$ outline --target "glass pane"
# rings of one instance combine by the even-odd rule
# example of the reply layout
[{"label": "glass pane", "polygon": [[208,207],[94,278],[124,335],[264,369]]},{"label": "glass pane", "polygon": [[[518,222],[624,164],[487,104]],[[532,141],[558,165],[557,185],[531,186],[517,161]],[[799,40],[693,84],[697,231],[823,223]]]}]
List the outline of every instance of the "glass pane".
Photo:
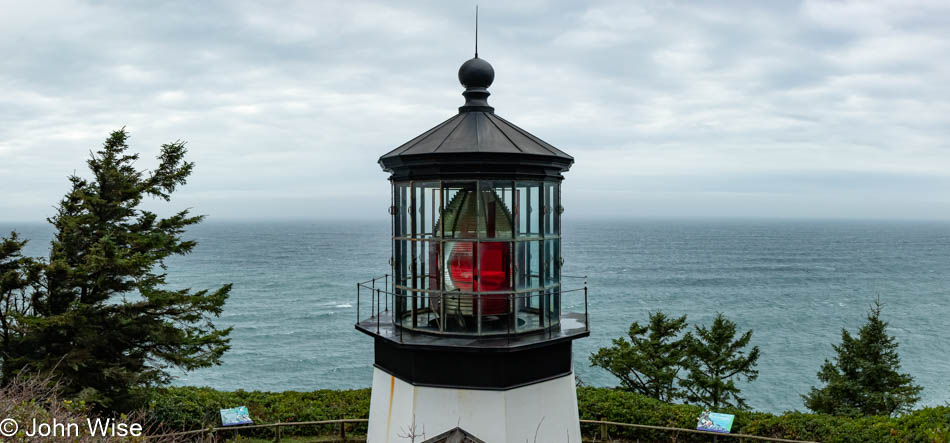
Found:
[{"label": "glass pane", "polygon": [[478,225],[477,214],[477,195],[475,191],[475,181],[467,183],[447,183],[444,188],[445,208],[442,215],[436,222],[437,228],[443,231],[445,238],[476,238]]},{"label": "glass pane", "polygon": [[421,329],[426,329],[436,331],[441,330],[439,305],[440,295],[438,292],[430,292],[428,293],[420,293],[420,298],[424,303],[425,309],[417,315],[417,327]]},{"label": "glass pane", "polygon": [[411,318],[409,304],[408,290],[398,287],[394,289],[394,306],[393,308],[395,313],[394,322],[403,326],[411,326]]},{"label": "glass pane", "polygon": [[469,294],[445,293],[442,299],[445,301],[444,306],[440,303],[434,307],[435,311],[445,316],[441,318],[444,323],[444,331],[454,333],[475,333],[477,330],[477,320],[474,315],[474,304],[476,296]]},{"label": "glass pane", "polygon": [[411,310],[412,317],[409,324],[413,327],[417,327],[417,314],[419,310],[419,295],[417,291],[409,291],[409,306]]},{"label": "glass pane", "polygon": [[550,289],[546,292],[545,299],[545,326],[553,326],[559,322],[559,304],[558,289]]},{"label": "glass pane", "polygon": [[558,200],[557,196],[558,186],[556,183],[546,182],[544,188],[544,200],[545,200],[543,209],[544,219],[544,230],[546,236],[550,236],[557,235],[559,231],[557,226],[558,216],[557,212]]},{"label": "glass pane", "polygon": [[540,236],[540,184],[531,182],[518,182],[514,194],[514,200],[516,223],[519,236]]},{"label": "glass pane", "polygon": [[441,186],[439,182],[415,182],[413,188],[415,203],[415,237],[428,238],[436,237],[440,234],[434,231],[441,208]]},{"label": "glass pane", "polygon": [[410,223],[409,216],[411,212],[410,203],[410,189],[408,183],[398,183],[394,185],[394,211],[393,215],[394,219],[394,236],[401,237],[408,236],[411,228]]},{"label": "glass pane", "polygon": [[395,285],[404,286],[408,286],[410,277],[408,261],[406,259],[408,252],[408,242],[405,240],[393,240],[394,254],[394,261],[393,268]]},{"label": "glass pane", "polygon": [[445,241],[444,266],[441,268],[445,270],[444,284],[446,291],[461,291],[468,292],[474,290],[474,263],[473,250],[475,243],[470,241]]},{"label": "glass pane", "polygon": [[517,332],[523,332],[537,329],[541,327],[540,312],[540,293],[535,292],[517,294],[516,303],[517,317],[516,328]]},{"label": "glass pane", "polygon": [[415,283],[413,271],[414,265],[413,260],[414,256],[412,251],[413,246],[412,242],[405,240],[398,240],[402,243],[401,254],[397,260],[401,269],[401,272],[404,276],[404,285],[410,288],[413,288]]},{"label": "glass pane", "polygon": [[409,298],[409,302],[415,315],[415,322],[413,326],[418,329],[438,329],[437,317],[430,307],[430,298],[429,294],[423,291],[412,291]]},{"label": "glass pane", "polygon": [[440,281],[439,262],[440,264],[439,251],[440,244],[436,241],[414,241],[415,246],[416,262],[418,267],[416,276],[417,280],[413,287],[428,290],[438,290]]},{"label": "glass pane", "polygon": [[444,310],[446,306],[444,302],[445,298],[444,294],[440,292],[434,292],[429,294],[429,300],[432,312],[436,320],[436,328],[442,331],[445,331],[445,323],[444,319],[446,318]]},{"label": "glass pane", "polygon": [[516,293],[511,295],[512,317],[513,317],[511,327],[513,332],[518,332],[522,330],[525,322],[521,317],[523,315],[524,307],[524,294],[518,294]]},{"label": "glass pane", "polygon": [[480,181],[480,193],[479,208],[482,219],[479,223],[479,237],[484,238],[512,238],[513,227],[512,201],[513,197],[513,181]]},{"label": "glass pane", "polygon": [[511,294],[480,294],[481,303],[482,323],[481,330],[483,334],[488,333],[497,333],[516,332],[510,327],[511,317]]},{"label": "glass pane", "polygon": [[481,313],[483,316],[488,315],[503,315],[508,313],[508,294],[480,294],[481,300]]},{"label": "glass pane", "polygon": [[479,278],[478,283],[475,287],[479,291],[506,291],[512,289],[512,270],[511,249],[512,243],[508,242],[481,242],[478,246]]},{"label": "glass pane", "polygon": [[550,239],[545,241],[544,260],[543,266],[544,270],[544,286],[550,286],[558,283],[559,254],[558,247],[559,239]]},{"label": "glass pane", "polygon": [[531,289],[540,287],[540,241],[516,242],[515,279],[517,289]]}]

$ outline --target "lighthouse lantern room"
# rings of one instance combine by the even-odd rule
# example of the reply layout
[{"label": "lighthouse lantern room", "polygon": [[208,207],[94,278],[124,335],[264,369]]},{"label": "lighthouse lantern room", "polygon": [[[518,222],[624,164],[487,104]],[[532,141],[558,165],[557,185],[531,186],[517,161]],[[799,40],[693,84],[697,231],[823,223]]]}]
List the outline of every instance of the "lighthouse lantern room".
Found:
[{"label": "lighthouse lantern room", "polygon": [[[374,338],[375,363],[367,442],[404,442],[407,435],[437,435],[457,428],[485,442],[581,441],[572,360],[572,340],[589,335],[586,278],[576,289],[563,288],[561,269],[561,183],[574,158],[495,114],[487,100],[494,77],[493,66],[477,56],[463,63],[458,73],[466,101],[457,114],[381,157],[378,163],[391,174],[392,274],[358,284],[357,329]],[[561,312],[567,306],[578,312]]]}]

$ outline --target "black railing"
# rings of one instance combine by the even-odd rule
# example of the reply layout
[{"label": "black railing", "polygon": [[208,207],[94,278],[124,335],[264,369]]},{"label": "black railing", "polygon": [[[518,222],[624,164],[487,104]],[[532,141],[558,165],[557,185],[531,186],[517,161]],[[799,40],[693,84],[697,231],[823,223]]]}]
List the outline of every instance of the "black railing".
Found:
[{"label": "black railing", "polygon": [[[375,329],[378,335],[384,325],[391,324],[399,329],[400,339],[404,328],[433,334],[452,335],[484,335],[507,336],[544,331],[551,334],[565,318],[582,322],[584,330],[589,332],[588,291],[587,276],[562,276],[562,280],[583,280],[583,286],[570,289],[562,289],[563,284],[556,287],[510,293],[502,291],[489,293],[461,292],[437,292],[413,291],[403,288],[395,289],[390,273],[357,284],[357,325],[364,329]],[[503,327],[496,321],[487,324],[483,320],[490,317],[497,321],[498,314],[485,314],[485,303],[496,305],[502,299],[506,300],[507,309],[500,313],[505,319]],[[563,312],[563,306],[573,305],[566,301],[576,296],[583,299],[584,312]],[[444,323],[454,314],[463,327],[447,328]],[[528,324],[526,319],[517,316],[518,307],[529,313],[528,320],[536,320],[537,324]],[[542,307],[542,297],[551,297],[555,305]],[[475,324],[469,326],[463,322],[466,317],[475,317]],[[421,317],[425,316],[425,328],[418,325]],[[437,323],[437,327],[429,327],[433,319]],[[363,317],[368,305],[369,317]],[[536,299],[538,307],[531,305]],[[519,321],[527,325],[521,328]]]}]

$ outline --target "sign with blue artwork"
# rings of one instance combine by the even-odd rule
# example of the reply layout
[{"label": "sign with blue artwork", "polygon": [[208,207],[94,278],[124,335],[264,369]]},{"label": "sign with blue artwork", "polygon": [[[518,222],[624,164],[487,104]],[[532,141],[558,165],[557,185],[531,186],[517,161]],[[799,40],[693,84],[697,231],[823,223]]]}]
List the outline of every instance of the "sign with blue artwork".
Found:
[{"label": "sign with blue artwork", "polygon": [[698,419],[697,430],[710,431],[714,432],[729,433],[734,420],[734,415],[728,414],[716,413],[708,411],[704,411]]},{"label": "sign with blue artwork", "polygon": [[233,426],[253,423],[249,416],[248,410],[246,406],[240,406],[235,408],[225,409],[221,409],[220,411],[222,426]]}]

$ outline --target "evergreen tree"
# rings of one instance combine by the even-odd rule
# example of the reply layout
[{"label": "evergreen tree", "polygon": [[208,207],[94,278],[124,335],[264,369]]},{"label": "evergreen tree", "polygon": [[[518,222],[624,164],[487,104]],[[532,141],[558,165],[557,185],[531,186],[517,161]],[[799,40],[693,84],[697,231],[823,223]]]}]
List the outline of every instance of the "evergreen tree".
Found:
[{"label": "evergreen tree", "polygon": [[688,376],[680,383],[687,392],[686,397],[688,401],[701,404],[711,408],[731,407],[747,409],[748,405],[740,395],[740,390],[733,380],[745,378],[746,382],[757,379],[758,372],[755,368],[759,354],[759,347],[753,346],[746,356],[744,348],[748,347],[752,334],[751,329],[736,339],[737,325],[719,313],[714,320],[712,326],[708,329],[704,326],[695,326],[696,335],[688,334],[685,364]]},{"label": "evergreen tree", "polygon": [[[21,316],[31,313],[31,295],[39,283],[44,264],[40,261],[23,256],[22,249],[27,244],[27,240],[21,240],[16,232],[12,232],[9,237],[0,238],[0,369],[12,342],[21,336],[21,329],[19,323]],[[3,372],[1,376],[5,379],[13,375]]]},{"label": "evergreen tree", "polygon": [[56,228],[49,259],[42,280],[42,288],[31,295],[31,314],[21,317],[22,336],[9,346],[3,362],[3,375],[25,368],[55,374],[67,393],[106,409],[127,409],[143,399],[140,388],[169,382],[168,368],[190,370],[217,364],[229,346],[229,329],[217,329],[211,320],[220,314],[231,288],[229,284],[215,290],[166,289],[165,259],[171,256],[188,254],[197,243],[181,239],[186,228],[200,222],[203,216],[192,216],[186,209],[164,219],[140,206],[146,196],[167,200],[192,172],[193,164],[184,160],[186,150],[183,142],[162,145],[157,169],[145,172],[134,167],[139,155],[127,153],[127,134],[124,129],[112,133],[100,150],[87,161],[92,178],[69,177],[72,186],[49,221]]},{"label": "evergreen tree", "polygon": [[602,367],[621,380],[622,388],[664,401],[671,401],[682,396],[681,391],[674,385],[683,362],[686,346],[684,340],[677,337],[686,326],[686,315],[671,319],[661,312],[650,313],[649,324],[642,327],[635,321],[628,330],[629,342],[622,337],[613,340],[613,346],[601,349],[590,356],[591,365]]},{"label": "evergreen tree", "polygon": [[910,410],[918,400],[922,388],[913,383],[913,377],[905,373],[900,373],[900,360],[897,350],[898,344],[895,339],[887,334],[888,323],[880,320],[882,306],[877,299],[867,315],[867,322],[859,331],[856,338],[842,328],[841,344],[832,346],[837,354],[834,362],[825,361],[818,373],[818,379],[826,385],[820,389],[812,387],[809,394],[803,396],[805,406],[816,412],[847,416],[870,415],[890,415]]}]

